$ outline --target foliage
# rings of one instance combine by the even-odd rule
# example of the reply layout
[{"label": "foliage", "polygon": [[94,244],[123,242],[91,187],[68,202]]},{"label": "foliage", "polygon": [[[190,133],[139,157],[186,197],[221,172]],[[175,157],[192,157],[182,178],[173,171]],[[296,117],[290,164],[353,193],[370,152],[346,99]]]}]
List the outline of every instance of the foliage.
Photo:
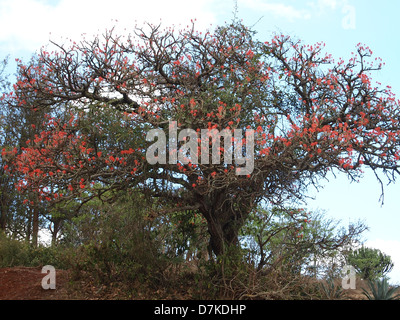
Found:
[{"label": "foliage", "polygon": [[329,300],[338,300],[342,298],[343,298],[344,294],[343,288],[339,285],[335,284],[335,280],[331,278],[326,281],[326,283],[321,283],[322,292],[323,292],[325,298]]},{"label": "foliage", "polygon": [[185,263],[198,259],[201,255],[198,249],[204,236],[204,225],[196,214],[177,213],[175,211],[161,215],[156,214],[160,204],[151,199],[147,199],[139,192],[135,191],[127,192],[121,191],[114,195],[118,199],[110,203],[91,200],[82,206],[79,214],[64,223],[60,245],[74,248],[74,254],[68,258],[77,275],[82,271],[89,272],[98,282],[108,285],[113,284],[119,284],[131,291],[139,283],[150,288],[159,287],[162,283],[166,288],[173,285],[173,278],[184,279],[179,276],[181,267],[186,270]]},{"label": "foliage", "polygon": [[391,271],[394,265],[391,260],[390,256],[383,253],[378,249],[375,249],[362,246],[362,247],[356,250],[349,253],[347,257],[347,263],[355,267],[361,278],[372,281],[385,276],[385,275]]},{"label": "foliage", "polygon": [[89,202],[83,207],[80,215],[66,223],[64,237],[59,240],[61,244],[76,247],[77,254],[75,258],[76,269],[90,271],[99,281],[107,283],[118,281],[132,282],[138,277],[151,279],[161,269],[163,257],[161,243],[155,239],[155,232],[152,232],[152,224],[150,220],[145,220],[145,214],[140,197],[119,193],[119,200],[111,205],[97,200]]},{"label": "foliage", "polygon": [[369,280],[368,283],[369,288],[371,292],[370,294],[367,290],[363,288],[363,294],[370,300],[399,300],[400,298],[400,293],[396,295],[394,295],[398,289],[398,287],[390,287],[388,281],[386,277],[382,277],[384,278],[373,280]]},{"label": "foliage", "polygon": [[27,263],[28,257],[27,259],[28,254],[24,244],[19,241],[10,239],[3,231],[0,231],[0,267],[8,267],[18,265],[23,265]]},{"label": "foliage", "polygon": [[64,268],[70,266],[69,262],[65,259],[64,254],[60,249],[61,248],[40,246],[34,248],[26,241],[13,239],[5,234],[4,232],[0,231],[0,267],[29,266],[41,266],[50,264],[58,268]]}]

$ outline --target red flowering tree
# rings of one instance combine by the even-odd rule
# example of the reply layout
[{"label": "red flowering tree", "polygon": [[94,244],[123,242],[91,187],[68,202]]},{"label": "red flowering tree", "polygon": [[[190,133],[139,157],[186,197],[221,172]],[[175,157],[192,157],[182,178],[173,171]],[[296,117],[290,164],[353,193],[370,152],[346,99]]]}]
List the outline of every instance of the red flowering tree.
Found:
[{"label": "red flowering tree", "polygon": [[[102,197],[111,190],[140,189],[144,194],[165,200],[165,210],[198,210],[207,221],[211,248],[217,256],[225,252],[227,245],[237,245],[239,230],[256,204],[263,200],[279,205],[293,197],[302,198],[309,186],[316,185],[334,168],[357,180],[363,166],[372,168],[377,174],[382,170],[391,182],[399,171],[400,108],[389,88],[371,82],[371,73],[382,68],[381,60],[372,58],[372,50],[360,44],[349,61],[334,62],[331,56],[323,53],[323,44],[305,45],[286,36],[277,36],[266,42],[256,40],[253,32],[239,23],[215,28],[215,32],[195,32],[194,25],[179,31],[152,25],[135,29],[134,34],[125,38],[110,31],[90,41],[85,40],[67,45],[56,44],[53,53],[42,49],[37,58],[27,65],[20,63],[14,91],[5,98],[10,105],[31,109],[51,108],[64,116],[55,116],[50,112],[35,137],[19,150],[3,151],[3,156],[14,160],[11,165],[23,175],[18,188],[35,191],[41,200],[53,201],[81,198],[85,201],[93,197]],[[175,160],[177,149],[184,143],[168,130],[175,120],[179,129],[192,129],[199,133],[204,129],[226,130],[233,135],[223,139],[238,145],[243,140],[243,158],[253,156],[254,169],[248,174],[239,174],[244,162],[229,160],[226,152],[230,147],[221,143],[218,149],[221,161],[193,161],[193,155],[173,161],[149,163],[145,155],[153,141],[145,141],[149,129],[162,129],[166,136],[166,149],[156,151],[157,157]],[[232,134],[236,128],[249,133],[254,130],[254,150],[246,150],[246,138],[238,139]],[[213,148],[212,140],[203,145],[199,136],[189,138],[198,141],[197,157]]]}]

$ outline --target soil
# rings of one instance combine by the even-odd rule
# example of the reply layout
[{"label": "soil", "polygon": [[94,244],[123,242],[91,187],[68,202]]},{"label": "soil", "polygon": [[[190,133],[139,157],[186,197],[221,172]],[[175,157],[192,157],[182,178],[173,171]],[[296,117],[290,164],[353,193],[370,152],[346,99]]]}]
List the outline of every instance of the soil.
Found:
[{"label": "soil", "polygon": [[0,268],[0,300],[56,300],[69,298],[67,294],[66,295],[65,285],[68,280],[68,273],[63,270],[56,272],[56,289],[49,289],[47,290],[43,289],[41,284],[42,280],[46,275],[45,273],[41,274],[41,268],[35,267],[15,267],[11,268]]},{"label": "soil", "polygon": [[116,288],[111,289],[104,286],[96,286],[91,279],[78,278],[69,271],[65,270],[56,270],[56,289],[47,289],[42,288],[42,280],[48,273],[41,273],[42,267],[13,267],[11,268],[0,268],[0,300],[108,300],[125,299],[129,298]]}]

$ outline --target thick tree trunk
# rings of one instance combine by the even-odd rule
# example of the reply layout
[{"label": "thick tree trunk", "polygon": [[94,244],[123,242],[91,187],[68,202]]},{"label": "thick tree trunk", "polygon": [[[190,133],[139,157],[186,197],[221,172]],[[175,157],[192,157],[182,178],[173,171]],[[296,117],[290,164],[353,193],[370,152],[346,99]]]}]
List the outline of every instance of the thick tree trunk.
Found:
[{"label": "thick tree trunk", "polygon": [[238,230],[229,227],[229,222],[224,223],[218,222],[214,222],[209,225],[210,240],[210,244],[211,248],[215,255],[219,256],[225,253],[227,248],[230,246],[234,246],[238,245]]},{"label": "thick tree trunk", "polygon": [[196,202],[199,206],[199,210],[203,216],[207,220],[208,230],[210,236],[210,240],[208,248],[211,258],[211,252],[215,254],[217,257],[226,253],[228,248],[240,245],[238,236],[240,230],[247,218],[252,208],[253,203],[252,199],[247,200],[241,199],[240,201],[236,195],[229,194],[229,190],[218,190],[218,192],[213,193],[205,197],[199,195]]},{"label": "thick tree trunk", "polygon": [[221,211],[210,210],[209,212],[203,213],[208,223],[208,231],[210,235],[210,247],[213,253],[217,256],[223,255],[226,251],[228,247],[233,246],[238,246],[239,244],[238,237],[239,231],[243,224],[244,219],[234,212],[229,210]]}]

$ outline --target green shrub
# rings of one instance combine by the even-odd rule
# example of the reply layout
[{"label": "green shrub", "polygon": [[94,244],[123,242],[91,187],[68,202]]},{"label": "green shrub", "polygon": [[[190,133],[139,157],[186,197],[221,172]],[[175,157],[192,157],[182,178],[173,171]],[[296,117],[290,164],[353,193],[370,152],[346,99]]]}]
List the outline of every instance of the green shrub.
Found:
[{"label": "green shrub", "polygon": [[343,288],[339,285],[336,285],[334,279],[329,279],[326,281],[326,285],[325,283],[321,283],[321,287],[323,296],[324,299],[333,300],[337,300],[343,298],[344,294]]},{"label": "green shrub", "polygon": [[27,244],[23,242],[9,238],[4,232],[0,232],[0,267],[11,267],[21,265],[26,265],[29,261],[29,249]]},{"label": "green shrub", "polygon": [[88,272],[101,283],[108,284],[115,282],[122,282],[128,285],[136,281],[146,281],[150,282],[155,279],[159,282],[162,273],[166,268],[166,262],[162,247],[162,239],[157,238],[158,233],[154,230],[153,221],[146,218],[145,207],[138,196],[130,196],[122,193],[119,200],[112,204],[103,204],[99,202],[89,203],[83,210],[82,214],[71,222],[68,227],[69,233],[63,240],[66,246],[71,246],[75,249],[68,252],[68,258],[72,267],[78,272],[82,270]]},{"label": "green shrub", "polygon": [[399,300],[400,298],[400,294],[399,292],[396,296],[395,294],[397,290],[398,292],[398,287],[390,287],[387,279],[385,277],[381,279],[373,281],[369,281],[368,284],[371,294],[365,289],[363,287],[363,294],[370,300]]},{"label": "green shrub", "polygon": [[35,249],[29,242],[13,239],[7,236],[4,232],[0,232],[0,267],[5,267],[24,266],[31,267],[47,265],[51,265],[57,268],[63,268],[68,266],[67,260],[64,257],[64,252],[58,247],[48,247],[40,245]]}]

